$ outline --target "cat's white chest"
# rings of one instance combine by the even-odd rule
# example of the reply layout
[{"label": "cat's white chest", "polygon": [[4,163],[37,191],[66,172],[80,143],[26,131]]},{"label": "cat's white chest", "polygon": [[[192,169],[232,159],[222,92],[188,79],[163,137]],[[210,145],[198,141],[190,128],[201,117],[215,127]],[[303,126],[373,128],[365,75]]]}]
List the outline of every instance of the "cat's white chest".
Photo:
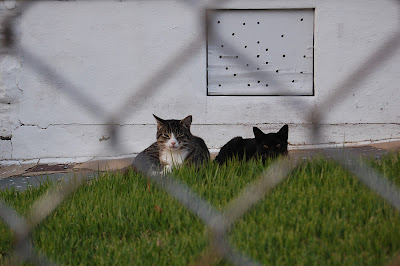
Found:
[{"label": "cat's white chest", "polygon": [[172,150],[166,149],[160,152],[160,161],[165,165],[167,165],[171,167],[171,168],[174,166],[178,166],[182,164],[188,155],[189,153],[189,151],[185,149],[176,150]]}]

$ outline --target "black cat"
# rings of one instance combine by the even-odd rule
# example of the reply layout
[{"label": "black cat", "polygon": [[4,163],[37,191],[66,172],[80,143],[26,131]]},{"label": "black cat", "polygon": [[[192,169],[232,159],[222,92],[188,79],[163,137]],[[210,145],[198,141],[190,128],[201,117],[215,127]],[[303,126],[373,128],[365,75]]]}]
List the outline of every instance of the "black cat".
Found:
[{"label": "black cat", "polygon": [[218,155],[215,159],[219,164],[223,164],[230,158],[237,156],[240,160],[243,159],[248,160],[252,158],[257,158],[261,157],[264,161],[268,158],[286,154],[287,153],[288,137],[288,125],[284,125],[277,133],[272,133],[264,134],[261,130],[256,127],[253,127],[255,138],[251,139],[244,139],[241,137],[236,137],[231,140],[222,147]]}]

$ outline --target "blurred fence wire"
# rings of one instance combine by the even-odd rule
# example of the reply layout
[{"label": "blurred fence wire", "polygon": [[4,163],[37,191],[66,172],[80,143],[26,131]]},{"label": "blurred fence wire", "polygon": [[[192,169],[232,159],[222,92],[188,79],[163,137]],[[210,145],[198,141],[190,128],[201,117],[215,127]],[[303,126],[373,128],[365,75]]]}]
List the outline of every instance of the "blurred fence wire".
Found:
[{"label": "blurred fence wire", "polygon": [[[211,242],[209,247],[198,260],[195,264],[200,265],[208,265],[217,260],[223,258],[232,263],[238,265],[247,264],[253,265],[261,264],[245,256],[231,246],[227,237],[231,225],[289,175],[293,169],[297,166],[297,162],[285,157],[273,163],[261,174],[260,178],[247,186],[240,195],[236,198],[223,210],[219,211],[197,195],[185,185],[179,182],[172,176],[150,175],[150,179],[176,199],[202,221],[209,229]],[[173,55],[167,63],[146,82],[134,89],[135,93],[130,96],[117,112],[108,115],[105,110],[88,95],[83,94],[82,90],[56,72],[31,51],[24,50],[24,63],[29,66],[53,84],[65,84],[61,89],[65,94],[84,107],[90,112],[104,121],[115,149],[120,150],[117,144],[119,125],[126,115],[131,114],[133,107],[141,106],[146,96],[156,93],[172,74],[180,69],[189,59],[190,55],[199,50],[204,39],[202,37],[191,40],[180,54]],[[76,178],[72,182],[63,184],[52,190],[34,203],[27,218],[24,218],[4,202],[0,201],[0,217],[14,233],[15,242],[13,254],[9,260],[11,264],[30,262],[39,265],[53,264],[46,258],[38,255],[31,242],[31,234],[35,227],[39,224],[67,197],[84,183],[84,178]],[[378,68],[389,58],[400,49],[400,30],[383,43],[379,49],[369,57],[334,89],[334,93],[322,103],[312,109],[302,106],[310,111],[305,113],[306,119],[313,124],[313,138],[317,143],[321,136],[320,125],[325,114],[323,110],[325,105],[340,101],[347,89],[357,84]],[[344,150],[337,152],[327,150],[323,152],[346,168],[365,184],[400,211],[400,194],[397,188],[353,155]],[[18,16],[34,5],[36,1],[20,1],[14,11],[2,15],[1,34],[2,48],[15,52],[15,33],[14,25]],[[215,9],[229,0],[196,0],[181,0],[197,12],[201,27],[197,30],[205,32],[207,23],[213,16],[205,16],[207,9]],[[240,54],[240,59],[250,63],[253,59],[229,46],[229,41],[223,41],[234,54]],[[300,108],[302,104],[293,100],[293,108]],[[211,32],[217,39],[222,37]],[[253,75],[266,75],[262,73]]]}]

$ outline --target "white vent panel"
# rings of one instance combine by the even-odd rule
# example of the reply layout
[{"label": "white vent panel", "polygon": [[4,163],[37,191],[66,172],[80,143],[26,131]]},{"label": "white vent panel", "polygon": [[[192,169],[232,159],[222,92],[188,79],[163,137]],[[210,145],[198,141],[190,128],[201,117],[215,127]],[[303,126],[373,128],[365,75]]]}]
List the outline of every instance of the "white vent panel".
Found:
[{"label": "white vent panel", "polygon": [[314,95],[313,78],[313,46],[314,24],[314,9],[287,9],[285,10],[213,10],[208,12],[209,18],[207,48],[207,55],[208,95]]}]

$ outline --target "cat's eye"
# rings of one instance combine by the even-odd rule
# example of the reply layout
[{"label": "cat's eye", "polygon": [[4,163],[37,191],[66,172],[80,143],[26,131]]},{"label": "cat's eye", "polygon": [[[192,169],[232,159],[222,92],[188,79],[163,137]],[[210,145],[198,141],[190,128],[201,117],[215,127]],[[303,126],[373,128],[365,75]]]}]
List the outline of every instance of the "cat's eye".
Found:
[{"label": "cat's eye", "polygon": [[177,138],[184,138],[187,136],[184,134],[178,134]]},{"label": "cat's eye", "polygon": [[266,149],[268,149],[268,145],[266,145],[262,146]]},{"label": "cat's eye", "polygon": [[169,138],[169,136],[166,132],[165,134],[164,132],[163,137],[168,138]]},{"label": "cat's eye", "polygon": [[276,146],[277,148],[281,148],[279,147],[282,145],[278,144]]}]

